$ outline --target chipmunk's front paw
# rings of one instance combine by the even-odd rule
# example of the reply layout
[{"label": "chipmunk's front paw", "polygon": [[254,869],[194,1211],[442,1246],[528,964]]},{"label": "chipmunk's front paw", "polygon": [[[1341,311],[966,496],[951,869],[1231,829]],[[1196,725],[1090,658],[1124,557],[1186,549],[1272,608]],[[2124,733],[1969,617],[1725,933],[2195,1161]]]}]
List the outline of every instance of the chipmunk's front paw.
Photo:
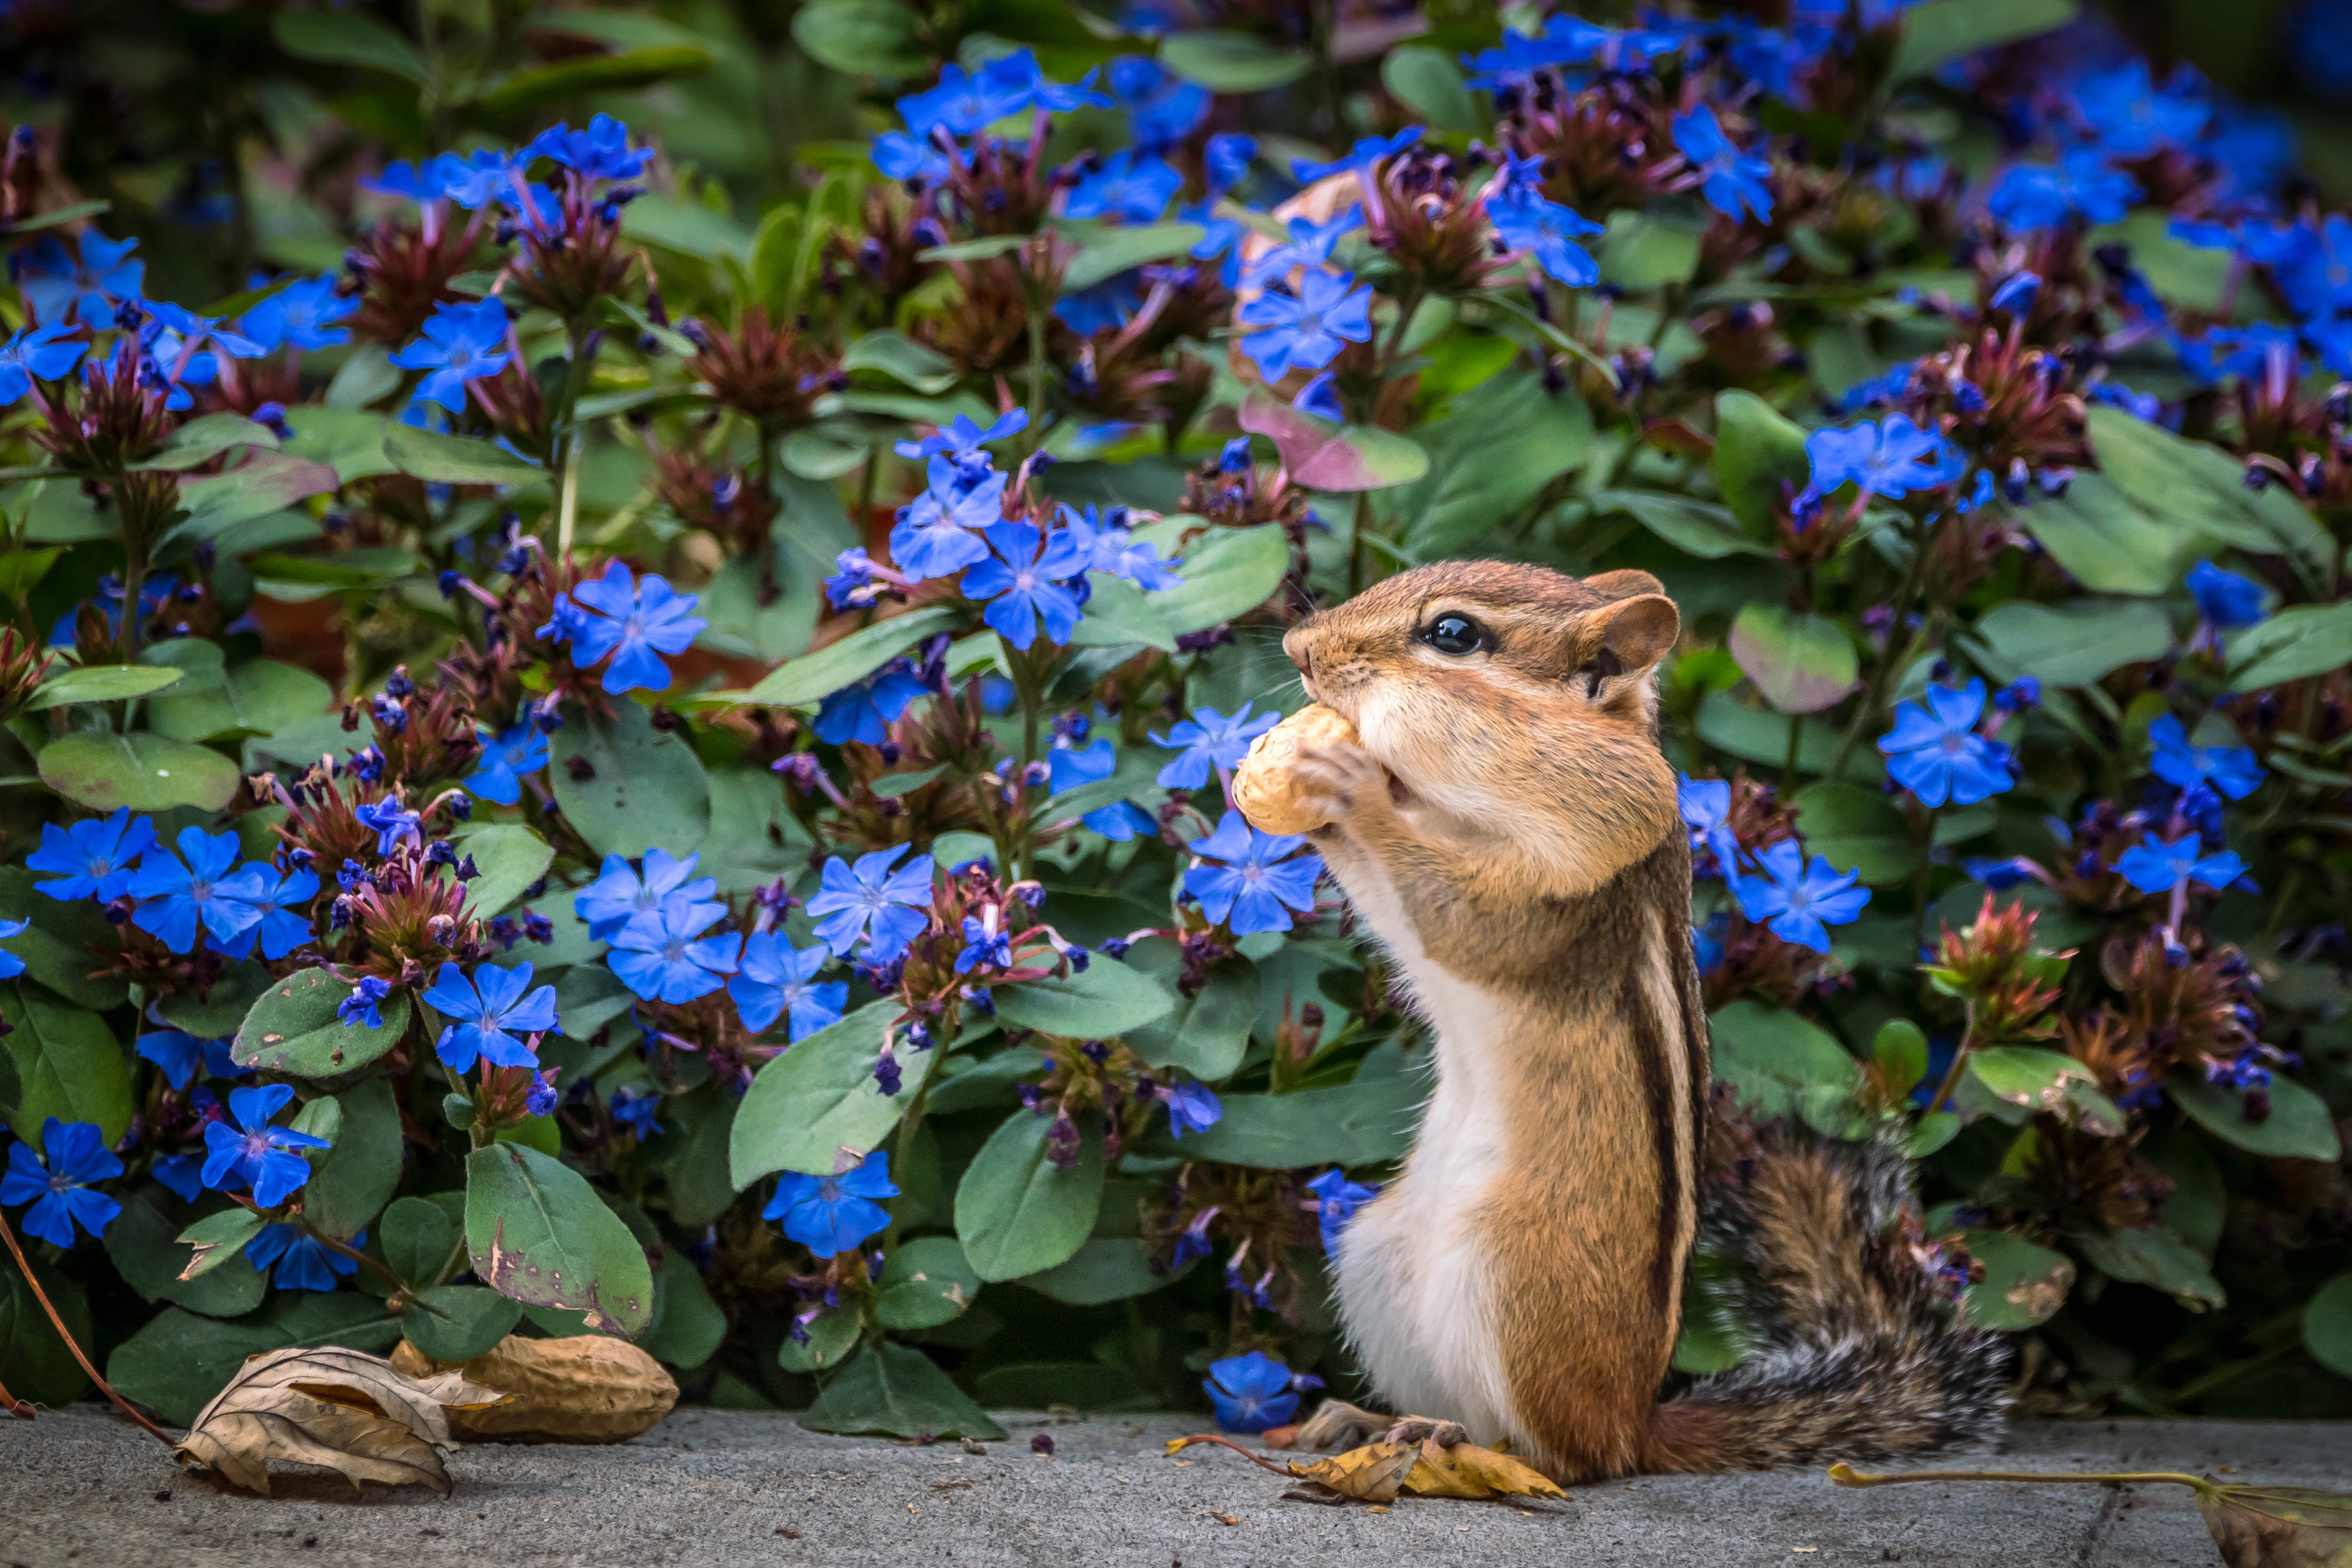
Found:
[{"label": "chipmunk's front paw", "polygon": [[1362,747],[1345,743],[1304,749],[1290,767],[1296,798],[1333,822],[1370,810],[1385,808],[1391,802],[1391,779],[1386,768]]},{"label": "chipmunk's front paw", "polygon": [[1326,1398],[1297,1433],[1295,1447],[1318,1451],[1360,1447],[1394,1425],[1393,1419],[1335,1398]]}]

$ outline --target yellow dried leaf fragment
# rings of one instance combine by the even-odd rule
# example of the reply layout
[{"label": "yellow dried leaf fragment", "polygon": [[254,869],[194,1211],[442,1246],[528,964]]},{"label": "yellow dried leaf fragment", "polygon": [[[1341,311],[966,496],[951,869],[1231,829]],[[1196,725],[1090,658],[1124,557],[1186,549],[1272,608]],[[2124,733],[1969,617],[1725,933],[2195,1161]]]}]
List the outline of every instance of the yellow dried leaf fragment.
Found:
[{"label": "yellow dried leaf fragment", "polygon": [[506,1437],[590,1443],[620,1442],[651,1428],[667,1416],[679,1396],[675,1382],[651,1355],[625,1341],[589,1333],[560,1339],[531,1339],[511,1334],[483,1355],[460,1364],[432,1362],[405,1341],[394,1350],[394,1364],[418,1373],[454,1367],[473,1382],[512,1396],[488,1410],[456,1412],[451,1423],[460,1437]]},{"label": "yellow dried leaf fragment", "polygon": [[446,1496],[452,1488],[440,1451],[451,1443],[448,1412],[486,1408],[501,1398],[498,1391],[470,1382],[459,1372],[415,1376],[383,1358],[338,1346],[280,1350],[252,1357],[203,1410],[174,1450],[181,1458],[206,1466],[238,1486],[267,1495],[270,1490],[268,1462],[273,1459],[330,1467],[353,1481],[427,1485]]},{"label": "yellow dried leaf fragment", "polygon": [[1408,1443],[1374,1443],[1311,1463],[1293,1462],[1289,1467],[1291,1474],[1320,1484],[1352,1500],[1378,1503],[1393,1500],[1420,1460],[1419,1448]]},{"label": "yellow dried leaf fragment", "polygon": [[1287,717],[1276,727],[1257,737],[1236,771],[1234,782],[1234,800],[1251,825],[1269,834],[1297,834],[1323,825],[1329,820],[1318,806],[1301,797],[1291,767],[1302,751],[1356,740],[1357,733],[1348,718],[1316,703]]},{"label": "yellow dried leaf fragment", "polygon": [[1567,1495],[1559,1486],[1524,1463],[1498,1451],[1465,1442],[1449,1448],[1441,1448],[1433,1437],[1420,1445],[1420,1460],[1405,1481],[1405,1490],[1421,1496],[1486,1499],[1497,1496],[1530,1496],[1559,1499]]}]

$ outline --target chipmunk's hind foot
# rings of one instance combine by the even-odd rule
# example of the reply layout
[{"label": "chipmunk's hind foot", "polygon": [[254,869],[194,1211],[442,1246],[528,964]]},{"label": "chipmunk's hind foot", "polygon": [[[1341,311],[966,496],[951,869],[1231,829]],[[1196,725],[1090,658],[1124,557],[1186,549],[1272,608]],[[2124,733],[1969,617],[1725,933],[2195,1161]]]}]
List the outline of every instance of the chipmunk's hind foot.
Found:
[{"label": "chipmunk's hind foot", "polygon": [[1433,1437],[1442,1448],[1451,1448],[1468,1439],[1466,1429],[1452,1420],[1422,1416],[1394,1417],[1370,1411],[1339,1399],[1326,1399],[1298,1431],[1296,1447],[1318,1451],[1351,1448],[1373,1442],[1405,1442],[1416,1444]]}]

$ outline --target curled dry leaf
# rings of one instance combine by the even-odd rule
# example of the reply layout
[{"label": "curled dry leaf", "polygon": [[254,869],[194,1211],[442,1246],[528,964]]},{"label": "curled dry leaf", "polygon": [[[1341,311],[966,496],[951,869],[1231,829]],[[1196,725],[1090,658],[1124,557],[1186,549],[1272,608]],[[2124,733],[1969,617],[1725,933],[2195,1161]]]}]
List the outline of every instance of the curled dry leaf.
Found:
[{"label": "curled dry leaf", "polygon": [[2197,1489],[2200,1510],[2228,1568],[2346,1568],[2352,1563],[2352,1497],[2298,1488],[2273,1488],[2210,1484]]},{"label": "curled dry leaf", "polygon": [[1255,739],[1235,772],[1233,800],[1246,820],[1261,831],[1283,835],[1301,833],[1327,823],[1327,813],[1301,795],[1292,765],[1303,750],[1355,741],[1358,734],[1347,717],[1319,704],[1311,704]]},{"label": "curled dry leaf", "polygon": [[499,1402],[502,1395],[453,1372],[418,1377],[381,1357],[337,1346],[277,1350],[251,1358],[200,1414],[174,1451],[184,1458],[206,1466],[238,1486],[268,1496],[270,1490],[268,1462],[273,1459],[325,1466],[358,1483],[424,1484],[446,1496],[452,1487],[439,1450],[451,1443],[448,1412],[478,1410]]},{"label": "curled dry leaf", "polygon": [[1226,1437],[1205,1435],[1169,1440],[1165,1449],[1171,1456],[1192,1445],[1207,1443],[1232,1448],[1263,1468],[1304,1482],[1282,1492],[1285,1499],[1334,1504],[1353,1500],[1384,1505],[1404,1490],[1423,1497],[1485,1500],[1501,1496],[1565,1499],[1565,1490],[1544,1475],[1509,1455],[1464,1441],[1447,1448],[1432,1437],[1419,1444],[1383,1441],[1361,1446],[1316,1462],[1279,1464],[1256,1456]]},{"label": "curled dry leaf", "polygon": [[415,1375],[456,1370],[470,1380],[512,1397],[488,1409],[456,1412],[451,1421],[458,1436],[468,1438],[502,1437],[588,1443],[619,1442],[656,1426],[674,1406],[679,1395],[675,1382],[650,1354],[625,1341],[590,1333],[560,1339],[531,1339],[511,1334],[485,1354],[459,1364],[432,1361],[405,1341],[394,1349],[394,1364]]},{"label": "curled dry leaf", "polygon": [[1538,1471],[1505,1453],[1465,1442],[1444,1448],[1432,1437],[1420,1445],[1419,1460],[1404,1481],[1405,1490],[1420,1496],[1487,1499],[1498,1496],[1527,1496],[1565,1499],[1564,1490]]},{"label": "curled dry leaf", "polygon": [[1402,1442],[1371,1444],[1308,1464],[1292,1462],[1290,1472],[1357,1501],[1389,1503],[1402,1490],[1421,1459],[1416,1446]]}]

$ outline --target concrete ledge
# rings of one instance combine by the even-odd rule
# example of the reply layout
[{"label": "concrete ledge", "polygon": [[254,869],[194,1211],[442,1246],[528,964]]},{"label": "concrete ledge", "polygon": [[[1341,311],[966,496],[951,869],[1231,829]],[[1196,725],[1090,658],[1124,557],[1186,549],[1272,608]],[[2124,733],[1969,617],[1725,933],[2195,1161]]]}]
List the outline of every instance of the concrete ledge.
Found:
[{"label": "concrete ledge", "polygon": [[[1213,1448],[1163,1458],[1162,1439],[1205,1427],[1189,1416],[1005,1416],[1013,1439],[971,1456],[952,1441],[928,1448],[813,1435],[784,1416],[688,1409],[646,1437],[615,1448],[475,1445],[454,1457],[455,1496],[371,1487],[363,1498],[330,1474],[282,1473],[272,1500],[232,1491],[204,1472],[176,1469],[158,1444],[102,1406],[82,1406],[26,1423],[0,1421],[0,1563],[38,1568],[277,1568],[277,1564],[670,1565],[726,1564],[1046,1564],[1053,1568],[1435,1563],[1680,1568],[1876,1563],[2162,1568],[2219,1562],[2186,1490],[1932,1486],[1843,1492],[1815,1473],[1648,1479],[1576,1490],[1566,1504],[1401,1500],[1386,1514],[1278,1500],[1281,1480]],[[2352,1489],[2352,1425],[2116,1422],[2024,1426],[2000,1462],[2034,1469],[2235,1469],[2242,1479]],[[1055,1437],[1051,1459],[1028,1451],[1038,1430]]]}]

